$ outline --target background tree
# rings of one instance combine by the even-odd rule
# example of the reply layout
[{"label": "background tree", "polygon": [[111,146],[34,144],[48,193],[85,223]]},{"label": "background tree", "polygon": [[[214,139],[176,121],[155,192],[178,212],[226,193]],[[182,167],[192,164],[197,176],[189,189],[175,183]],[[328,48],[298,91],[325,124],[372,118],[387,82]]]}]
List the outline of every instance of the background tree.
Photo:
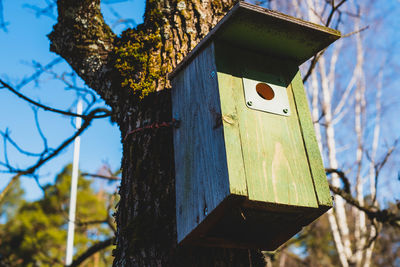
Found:
[{"label": "background tree", "polygon": [[[47,186],[44,197],[38,201],[27,202],[21,198],[20,190],[17,186],[13,187],[14,194],[8,194],[7,198],[20,203],[18,208],[12,213],[8,213],[7,223],[0,225],[0,261],[3,266],[64,266],[63,259],[65,255],[66,226],[68,219],[68,211],[69,195],[71,179],[72,165],[68,165],[57,176],[55,184]],[[76,254],[80,255],[100,240],[113,240],[114,226],[110,217],[110,210],[104,207],[116,205],[113,196],[104,191],[94,192],[91,186],[91,182],[80,175],[78,186],[78,197],[79,202],[76,215],[77,219],[75,235],[75,244]],[[100,252],[84,262],[84,266],[110,266],[112,262],[111,251],[113,247],[109,246],[108,248]]]},{"label": "background tree", "polygon": [[[336,7],[340,7],[336,21],[330,20],[348,34],[329,51],[318,55],[318,61],[312,61],[304,77],[308,82],[307,87],[312,103],[312,112],[316,131],[325,160],[325,164],[331,174],[331,188],[335,194],[335,208],[328,212],[328,219],[339,258],[342,266],[370,266],[373,248],[382,222],[376,219],[380,216],[372,216],[359,207],[367,207],[372,211],[380,210],[377,198],[377,188],[383,168],[394,152],[400,135],[381,131],[383,121],[389,119],[383,117],[382,101],[383,77],[392,77],[385,80],[385,89],[394,88],[399,81],[391,76],[391,69],[386,67],[391,65],[390,54],[392,50],[380,51],[372,48],[373,39],[384,16],[391,15],[387,8],[379,12],[378,2],[366,1],[337,1]],[[289,1],[292,5],[294,14],[316,23],[321,23],[323,14],[327,4],[322,1]],[[387,176],[386,183],[396,186],[395,174],[398,169],[393,171],[385,172]],[[367,58],[371,60],[375,59],[375,68],[369,68]],[[352,208],[346,207],[346,202],[355,204]],[[345,57],[355,59],[348,61],[343,65]],[[374,26],[370,20],[370,16],[374,16]],[[345,153],[339,151],[341,147],[345,147]],[[393,2],[388,4],[393,7],[398,4]],[[336,190],[344,184],[344,190]],[[399,227],[397,218],[394,226]],[[383,140],[387,141],[385,145],[381,145]],[[392,160],[390,164],[400,163]],[[393,212],[393,217],[399,217]],[[392,202],[398,200],[391,198]]]}]

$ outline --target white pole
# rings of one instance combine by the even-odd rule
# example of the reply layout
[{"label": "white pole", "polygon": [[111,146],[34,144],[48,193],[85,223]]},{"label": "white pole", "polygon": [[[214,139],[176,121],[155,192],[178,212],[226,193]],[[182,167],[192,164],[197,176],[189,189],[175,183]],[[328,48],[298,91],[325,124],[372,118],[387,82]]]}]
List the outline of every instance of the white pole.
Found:
[{"label": "white pole", "polygon": [[[68,266],[72,263],[73,255],[74,232],[75,224],[76,199],[77,194],[78,176],[79,163],[80,143],[80,138],[81,137],[77,136],[74,141],[74,146],[73,163],[71,184],[70,195],[69,217],[68,224],[67,244],[66,257],[66,265]],[[79,100],[77,106],[77,114],[82,114],[82,102],[83,101]],[[81,117],[76,117],[76,124],[75,126],[78,130],[81,126]]]}]

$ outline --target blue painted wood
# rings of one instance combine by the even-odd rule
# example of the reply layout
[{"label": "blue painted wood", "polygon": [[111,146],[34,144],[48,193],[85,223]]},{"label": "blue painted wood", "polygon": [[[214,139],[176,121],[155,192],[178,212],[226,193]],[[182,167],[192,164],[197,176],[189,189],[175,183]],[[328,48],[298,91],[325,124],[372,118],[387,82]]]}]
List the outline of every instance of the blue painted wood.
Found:
[{"label": "blue painted wood", "polygon": [[182,241],[191,231],[201,223],[208,214],[212,212],[223,199],[229,195],[229,181],[223,131],[219,124],[221,112],[214,55],[214,47],[212,43],[201,51],[195,59],[183,69],[173,81],[172,99],[173,107],[173,117],[181,121],[180,127],[174,130],[174,147],[176,182],[176,195],[178,242]]}]

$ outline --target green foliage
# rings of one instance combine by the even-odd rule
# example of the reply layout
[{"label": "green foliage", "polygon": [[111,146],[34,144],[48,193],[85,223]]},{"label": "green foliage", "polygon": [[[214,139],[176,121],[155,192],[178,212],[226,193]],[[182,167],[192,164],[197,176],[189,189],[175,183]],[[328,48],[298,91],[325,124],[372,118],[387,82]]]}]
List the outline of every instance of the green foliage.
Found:
[{"label": "green foliage", "polygon": [[[71,165],[67,165],[57,177],[54,185],[47,186],[44,197],[38,201],[28,202],[20,199],[21,204],[13,215],[8,217],[6,223],[0,226],[0,265],[11,266],[63,266],[65,257],[69,194],[71,178]],[[107,217],[107,195],[103,192],[95,193],[91,187],[91,182],[79,176],[77,202],[77,224],[75,228],[75,242],[74,246],[76,255],[79,255],[94,243],[113,234],[106,223],[94,224],[84,222],[104,221]],[[93,262],[97,261],[97,266],[110,266],[112,261],[111,247],[85,262],[89,266],[93,266]]]},{"label": "green foliage", "polygon": [[3,220],[14,216],[19,207],[23,204],[22,198],[24,194],[24,192],[20,185],[20,181],[18,178],[15,183],[13,185],[8,193],[6,194],[0,207],[0,218]]}]

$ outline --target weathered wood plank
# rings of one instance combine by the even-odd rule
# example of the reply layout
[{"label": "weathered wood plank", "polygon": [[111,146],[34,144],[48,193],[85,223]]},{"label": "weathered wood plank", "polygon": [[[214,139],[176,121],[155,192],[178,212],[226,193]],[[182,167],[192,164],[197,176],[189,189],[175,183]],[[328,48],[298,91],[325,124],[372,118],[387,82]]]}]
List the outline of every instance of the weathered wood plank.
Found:
[{"label": "weathered wood plank", "polygon": [[197,226],[229,193],[229,180],[223,132],[223,127],[215,127],[218,120],[218,114],[221,114],[217,80],[216,75],[212,75],[212,71],[216,71],[213,44],[201,51],[198,55],[173,81],[172,97],[173,109],[173,116],[181,121],[179,129],[174,130],[174,146],[176,181],[176,194],[178,243]]},{"label": "weathered wood plank", "polygon": [[218,77],[219,90],[221,102],[221,110],[222,112],[221,119],[224,131],[224,137],[227,154],[227,160],[229,176],[229,185],[231,194],[247,196],[248,195],[244,167],[243,158],[238,121],[238,116],[236,108],[236,102],[234,90],[234,85],[230,76],[219,72]]},{"label": "weathered wood plank", "polygon": [[300,72],[297,73],[292,81],[293,92],[297,110],[298,110],[299,121],[302,131],[310,168],[313,178],[314,185],[319,205],[329,207],[333,206],[328,183],[317,141],[308,103],[302,81]]},{"label": "weathered wood plank", "polygon": [[[222,48],[217,44],[217,64],[218,72],[224,73],[227,78],[219,83],[219,88],[232,87],[237,112],[247,185],[249,200],[262,201],[279,204],[309,207],[318,207],[303,141],[297,113],[293,112],[291,116],[286,117],[250,109],[245,104],[243,89],[242,77],[254,79],[261,81],[282,85],[285,72],[292,72],[294,68],[290,68],[287,63],[250,52],[231,47],[225,43]],[[287,87],[291,111],[295,111],[295,107],[291,87]]]}]

